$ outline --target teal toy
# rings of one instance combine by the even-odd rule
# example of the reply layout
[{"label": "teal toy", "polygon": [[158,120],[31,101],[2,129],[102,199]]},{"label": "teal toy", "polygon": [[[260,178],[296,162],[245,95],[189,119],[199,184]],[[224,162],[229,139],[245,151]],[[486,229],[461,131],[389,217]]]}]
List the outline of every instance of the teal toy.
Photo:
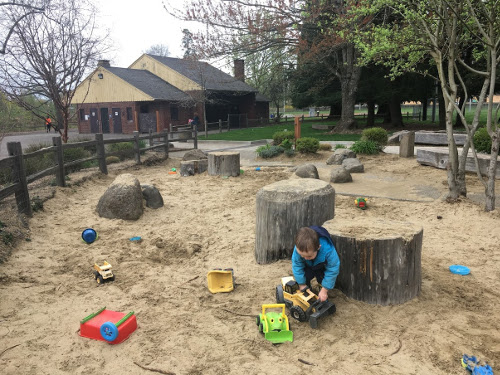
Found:
[{"label": "teal toy", "polygon": [[462,367],[464,367],[470,373],[474,375],[494,375],[493,370],[488,364],[483,365],[479,365],[480,361],[474,356],[469,356],[465,354],[464,354],[461,360]]}]

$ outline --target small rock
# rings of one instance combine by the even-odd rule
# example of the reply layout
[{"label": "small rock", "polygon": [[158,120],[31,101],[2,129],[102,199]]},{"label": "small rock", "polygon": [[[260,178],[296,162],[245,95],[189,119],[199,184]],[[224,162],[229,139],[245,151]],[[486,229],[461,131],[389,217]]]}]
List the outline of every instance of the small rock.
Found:
[{"label": "small rock", "polygon": [[302,178],[310,178],[319,179],[319,175],[316,166],[313,164],[306,164],[298,167],[295,173],[298,176]]}]

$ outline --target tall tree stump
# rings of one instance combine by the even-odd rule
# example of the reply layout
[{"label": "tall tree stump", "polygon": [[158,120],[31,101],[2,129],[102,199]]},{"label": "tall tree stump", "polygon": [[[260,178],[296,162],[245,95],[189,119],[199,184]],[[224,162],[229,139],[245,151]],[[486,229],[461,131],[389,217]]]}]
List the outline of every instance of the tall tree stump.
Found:
[{"label": "tall tree stump", "polygon": [[390,221],[356,217],[351,219],[331,220],[322,225],[330,232],[341,262],[340,272],[335,285],[348,297],[372,304],[386,305],[403,303],[417,296],[421,289],[421,252],[423,236],[423,230],[420,226],[407,222]]},{"label": "tall tree stump", "polygon": [[321,180],[313,179],[292,179],[280,181],[266,186],[258,191],[256,197],[256,227],[255,256],[257,263],[262,264],[269,263],[282,258],[290,258],[294,247],[294,238],[299,228],[314,225],[321,226],[325,221],[334,218],[335,191],[331,185]]},{"label": "tall tree stump", "polygon": [[236,152],[209,152],[208,155],[208,175],[215,175],[230,176],[235,177],[240,175],[240,153]]}]

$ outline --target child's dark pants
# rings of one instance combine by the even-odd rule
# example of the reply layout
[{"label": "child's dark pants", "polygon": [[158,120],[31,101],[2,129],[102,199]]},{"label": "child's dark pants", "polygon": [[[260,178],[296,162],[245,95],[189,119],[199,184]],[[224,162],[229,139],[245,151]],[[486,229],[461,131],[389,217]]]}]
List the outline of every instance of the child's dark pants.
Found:
[{"label": "child's dark pants", "polygon": [[311,280],[316,277],[317,283],[321,284],[324,277],[325,269],[325,263],[320,263],[312,267],[310,267],[306,265],[305,270],[306,284],[310,287]]}]

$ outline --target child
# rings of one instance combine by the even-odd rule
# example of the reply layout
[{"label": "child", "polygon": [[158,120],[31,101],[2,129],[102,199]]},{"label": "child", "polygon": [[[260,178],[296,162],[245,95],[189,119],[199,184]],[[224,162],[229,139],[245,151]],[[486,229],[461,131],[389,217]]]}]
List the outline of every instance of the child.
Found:
[{"label": "child", "polygon": [[322,287],[318,295],[319,299],[324,302],[328,297],[328,290],[333,289],[339,272],[340,265],[340,261],[333,243],[327,230],[322,227],[313,226],[300,228],[295,239],[295,245],[292,257],[292,269],[295,279],[302,290],[306,285],[310,287],[311,280],[315,277],[317,281]]}]

